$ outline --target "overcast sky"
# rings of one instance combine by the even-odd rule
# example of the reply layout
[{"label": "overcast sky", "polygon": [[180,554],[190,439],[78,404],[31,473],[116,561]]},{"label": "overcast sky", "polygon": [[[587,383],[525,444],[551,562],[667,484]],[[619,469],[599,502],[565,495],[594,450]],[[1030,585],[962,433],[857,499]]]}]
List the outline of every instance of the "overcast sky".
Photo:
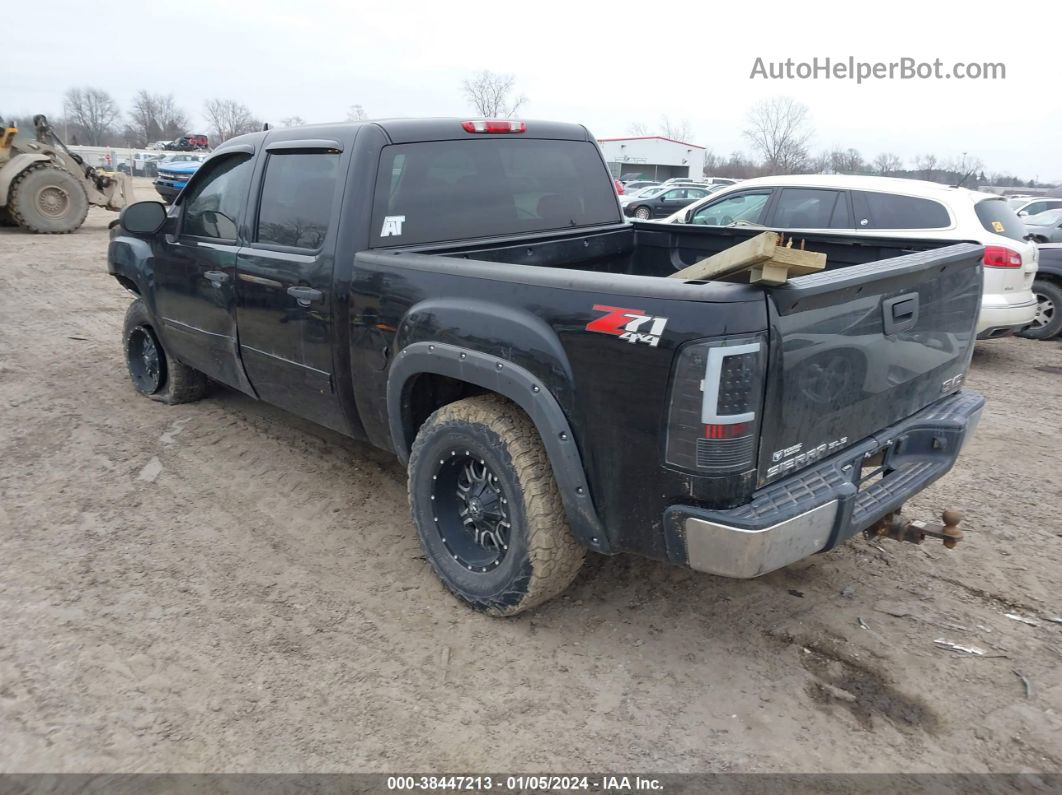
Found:
[{"label": "overcast sky", "polygon": [[[1062,59],[1056,52],[1062,33],[1062,3],[940,5],[902,0],[871,4],[847,2],[726,3],[529,1],[347,3],[324,0],[305,4],[264,0],[183,4],[50,0],[41,6],[47,23],[8,26],[0,54],[0,114],[61,113],[63,91],[76,84],[107,88],[124,108],[138,89],[173,94],[201,132],[203,101],[212,97],[237,98],[265,121],[298,115],[310,122],[341,120],[354,102],[363,105],[370,117],[469,114],[461,81],[478,68],[513,74],[528,101],[520,116],[584,122],[598,138],[624,135],[632,122],[656,123],[661,114],[691,122],[693,141],[723,155],[748,147],[741,134],[747,112],[756,101],[775,94],[789,94],[808,105],[814,130],[813,150],[854,146],[868,158],[890,150],[908,162],[921,153],[982,159],[987,170],[1062,182]],[[891,61],[907,56],[924,61],[1003,62],[1006,80],[879,80],[858,85],[851,81],[749,79],[757,55],[768,61],[821,58]],[[17,14],[28,24],[33,7],[23,4]]]}]

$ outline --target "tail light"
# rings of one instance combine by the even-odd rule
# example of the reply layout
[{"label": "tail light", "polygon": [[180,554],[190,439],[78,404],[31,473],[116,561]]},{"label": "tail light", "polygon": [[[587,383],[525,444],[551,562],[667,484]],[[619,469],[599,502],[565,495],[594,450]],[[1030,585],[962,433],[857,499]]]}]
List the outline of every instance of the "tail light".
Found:
[{"label": "tail light", "polygon": [[479,120],[470,120],[461,122],[461,125],[466,132],[471,133],[500,134],[506,134],[523,133],[527,131],[526,122],[522,121],[504,120],[494,120],[483,119]]},{"label": "tail light", "polygon": [[1022,267],[1022,258],[1020,253],[1009,248],[998,246],[987,246],[984,251],[983,264],[987,267],[1010,268],[1018,268]]},{"label": "tail light", "polygon": [[665,459],[671,465],[708,475],[736,474],[755,468],[766,362],[766,347],[762,336],[686,345],[677,357],[671,390]]},{"label": "tail light", "polygon": [[625,190],[622,184],[618,179],[614,179],[614,184],[617,195],[624,195]]}]

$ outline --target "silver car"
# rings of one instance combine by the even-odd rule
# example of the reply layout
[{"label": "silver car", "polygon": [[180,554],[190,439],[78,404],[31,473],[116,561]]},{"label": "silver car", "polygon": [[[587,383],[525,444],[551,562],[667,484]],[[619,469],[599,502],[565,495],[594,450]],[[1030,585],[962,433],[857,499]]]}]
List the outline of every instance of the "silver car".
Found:
[{"label": "silver car", "polygon": [[1062,243],[1062,209],[1053,209],[1023,218],[1030,239],[1038,243]]}]

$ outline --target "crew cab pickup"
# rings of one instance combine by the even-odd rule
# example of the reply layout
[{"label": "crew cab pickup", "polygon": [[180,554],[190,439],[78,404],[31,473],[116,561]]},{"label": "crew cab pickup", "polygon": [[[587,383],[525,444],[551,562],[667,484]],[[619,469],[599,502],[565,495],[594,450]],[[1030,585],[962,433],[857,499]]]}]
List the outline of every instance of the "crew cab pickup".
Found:
[{"label": "crew cab pickup", "polygon": [[195,400],[214,381],[390,451],[407,464],[412,517],[428,560],[447,588],[478,609],[506,616],[562,592],[579,570],[586,552],[633,553],[728,577],[755,577],[838,545],[866,528],[892,527],[903,502],[949,471],[982,412],[983,397],[962,387],[973,349],[982,286],[981,245],[808,233],[804,246],[827,254],[827,270],[772,287],[732,281],[688,282],[668,276],[761,230],[625,223],[601,150],[583,126],[551,122],[435,119],[382,121],[271,130],[230,139],[197,171],[171,208],[148,201],[126,207],[111,234],[108,271],[136,296],[126,315],[123,346],[134,389],[165,404]]}]

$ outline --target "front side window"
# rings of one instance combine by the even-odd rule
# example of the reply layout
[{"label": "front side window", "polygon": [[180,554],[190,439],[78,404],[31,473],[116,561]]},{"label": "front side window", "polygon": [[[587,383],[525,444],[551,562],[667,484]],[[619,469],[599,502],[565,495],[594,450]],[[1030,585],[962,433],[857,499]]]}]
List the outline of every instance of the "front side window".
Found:
[{"label": "front side window", "polygon": [[900,230],[948,228],[951,224],[949,213],[942,204],[928,199],[892,194],[861,191],[852,195],[863,212],[857,211],[859,228]]},{"label": "front side window", "polygon": [[332,213],[339,158],[338,152],[281,152],[270,154],[266,163],[255,239],[257,243],[309,249],[319,248],[323,243],[328,230]]},{"label": "front side window", "polygon": [[830,228],[838,203],[846,204],[844,195],[841,191],[797,188],[783,188],[781,192],[774,211],[772,226],[785,229],[823,229]]},{"label": "front side window", "polygon": [[695,224],[717,226],[727,226],[741,223],[752,224],[761,224],[767,202],[770,196],[769,190],[754,192],[745,192],[721,198],[698,209],[690,219],[690,223]]},{"label": "front side window", "polygon": [[239,214],[246,197],[252,170],[252,159],[250,154],[235,154],[216,161],[205,167],[190,190],[180,199],[183,210],[181,229],[182,235],[214,239],[230,242],[236,241]]}]

